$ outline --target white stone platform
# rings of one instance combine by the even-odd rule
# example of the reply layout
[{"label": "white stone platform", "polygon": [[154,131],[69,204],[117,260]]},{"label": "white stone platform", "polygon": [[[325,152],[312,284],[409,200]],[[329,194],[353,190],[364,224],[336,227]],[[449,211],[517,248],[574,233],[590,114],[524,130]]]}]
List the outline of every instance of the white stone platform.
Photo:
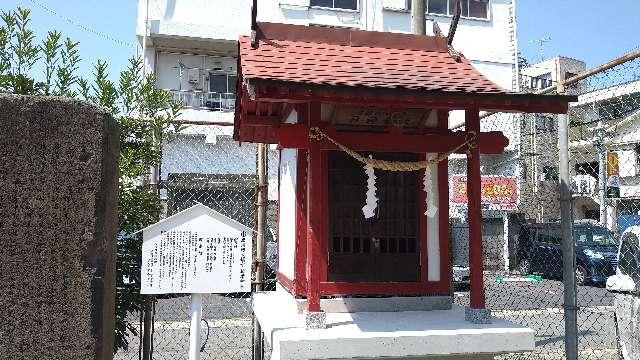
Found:
[{"label": "white stone platform", "polygon": [[290,294],[278,291],[266,293],[254,293],[254,312],[265,334],[265,338],[272,348],[271,360],[365,359],[385,357],[398,358],[428,358],[435,355],[439,358],[460,358],[460,356],[475,354],[472,358],[478,358],[482,355],[510,352],[530,351],[534,349],[534,330],[503,320],[494,318],[492,324],[473,324],[464,320],[464,311],[456,307],[450,310],[380,312],[327,313],[327,329],[306,330],[304,314],[298,313],[295,301]]}]

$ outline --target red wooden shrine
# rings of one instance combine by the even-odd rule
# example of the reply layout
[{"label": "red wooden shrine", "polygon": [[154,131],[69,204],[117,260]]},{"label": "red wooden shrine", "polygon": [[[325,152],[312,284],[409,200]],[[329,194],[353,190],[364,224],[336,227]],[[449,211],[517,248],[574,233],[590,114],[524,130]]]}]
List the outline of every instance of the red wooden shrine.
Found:
[{"label": "red wooden shrine", "polygon": [[[279,205],[279,283],[296,297],[307,297],[308,312],[320,312],[320,298],[326,296],[377,295],[449,295],[451,290],[450,265],[448,165],[445,159],[432,167],[433,186],[431,195],[423,187],[424,172],[388,172],[376,170],[379,203],[375,217],[366,220],[360,209],[365,201],[365,178],[363,166],[326,139],[312,139],[310,129],[316,127],[333,140],[364,155],[395,161],[415,161],[451,151],[470,139],[475,140],[456,152],[468,154],[467,169],[471,309],[484,309],[480,185],[480,154],[499,154],[509,142],[501,132],[481,132],[479,112],[486,111],[565,113],[574,97],[509,93],[485,78],[465,58],[450,55],[445,37],[437,37],[267,23],[258,23],[255,37],[240,38],[238,92],[234,136],[237,141],[278,144],[281,150]],[[465,110],[465,131],[448,130],[448,115],[450,110]],[[425,215],[425,196],[437,197],[437,216],[430,218]]]}]

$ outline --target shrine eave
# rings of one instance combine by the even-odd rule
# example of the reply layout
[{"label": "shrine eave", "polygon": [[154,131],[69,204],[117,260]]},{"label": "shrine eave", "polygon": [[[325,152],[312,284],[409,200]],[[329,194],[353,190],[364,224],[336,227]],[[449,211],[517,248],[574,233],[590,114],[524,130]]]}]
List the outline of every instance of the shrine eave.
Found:
[{"label": "shrine eave", "polygon": [[481,111],[562,114],[568,112],[568,103],[577,101],[577,96],[569,95],[540,95],[525,93],[508,93],[458,92],[403,89],[403,88],[351,86],[325,84],[327,85],[310,84],[264,79],[245,79],[248,85],[252,87],[255,95],[254,99],[261,102],[296,103],[305,103],[313,101],[338,104],[354,104],[362,106],[404,108],[431,108],[451,110],[477,109]]}]

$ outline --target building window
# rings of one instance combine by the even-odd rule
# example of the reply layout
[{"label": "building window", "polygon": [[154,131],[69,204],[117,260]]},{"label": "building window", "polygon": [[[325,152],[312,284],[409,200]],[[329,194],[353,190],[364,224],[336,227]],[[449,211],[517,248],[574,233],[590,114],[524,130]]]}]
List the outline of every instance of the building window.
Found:
[{"label": "building window", "polygon": [[540,180],[549,181],[558,181],[558,170],[556,167],[550,166],[543,166],[543,170],[542,179]]},{"label": "building window", "polygon": [[354,10],[358,10],[358,0],[310,0],[310,7],[319,7],[339,9]]},{"label": "building window", "polygon": [[205,107],[213,109],[232,109],[235,102],[235,97],[237,77],[235,74],[231,74],[219,72],[209,72],[209,91],[203,100]]},{"label": "building window", "polygon": [[426,5],[426,9],[427,13],[432,14],[436,14],[449,15],[449,10],[448,12],[449,6],[447,5],[448,1],[449,0],[427,0]]},{"label": "building window", "polygon": [[557,124],[556,123],[552,117],[541,115],[541,116],[535,118],[535,127],[536,133],[543,132],[551,132],[556,130],[555,125]]},{"label": "building window", "polygon": [[543,89],[549,87],[553,85],[553,82],[551,78],[551,73],[547,73],[542,75],[536,76],[532,76],[529,81],[529,84],[527,84],[530,89]]},{"label": "building window", "polygon": [[235,94],[236,90],[236,83],[237,79],[236,75],[232,74],[220,73],[209,73],[209,91],[214,93],[229,94]]},{"label": "building window", "polygon": [[[577,74],[569,72],[566,72],[564,77],[564,81],[565,80],[575,77]],[[573,89],[577,89],[578,83],[579,82],[574,82],[574,83],[567,85],[567,87]]]},{"label": "building window", "polygon": [[[489,19],[489,0],[460,0],[461,10],[461,16],[463,17],[470,18]],[[428,14],[437,15],[453,16],[455,12],[455,8],[456,0],[425,0],[425,9]],[[407,9],[411,9],[411,0],[407,0]]]}]

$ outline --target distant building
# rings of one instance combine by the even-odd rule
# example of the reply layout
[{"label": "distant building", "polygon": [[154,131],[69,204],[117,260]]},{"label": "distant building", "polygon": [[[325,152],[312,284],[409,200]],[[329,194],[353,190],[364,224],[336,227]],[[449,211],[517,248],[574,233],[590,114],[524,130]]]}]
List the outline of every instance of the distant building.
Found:
[{"label": "distant building", "polygon": [[[543,89],[557,84],[558,80],[566,80],[586,70],[586,63],[580,60],[570,58],[561,56],[557,56],[529,66],[521,70],[520,77],[521,87],[523,91],[534,91]],[[574,95],[582,93],[585,89],[581,88],[581,83],[569,86],[565,93]]]},{"label": "distant building", "polygon": [[[570,122],[570,158],[572,169],[575,173],[574,180],[574,217],[579,218],[589,218],[605,222],[610,229],[618,231],[620,226],[624,228],[639,220],[628,217],[640,214],[640,81],[631,81],[580,94],[579,101],[572,106]],[[607,219],[600,219],[600,179],[602,175],[605,194],[605,202],[602,210]]]},{"label": "distant building", "polygon": [[[624,81],[620,84],[604,84],[594,91],[587,82],[581,81],[566,88],[567,92],[578,95],[578,102],[572,103],[569,111],[570,165],[572,184],[574,219],[592,219],[606,223],[608,228],[615,231],[628,220],[629,216],[638,215],[640,206],[640,81]],[[539,222],[559,220],[559,203],[557,193],[558,172],[557,123],[555,118],[538,114],[528,116],[525,122],[523,149],[522,202],[527,205],[521,209],[526,220]],[[558,74],[565,80],[587,69],[584,62],[566,57],[556,57],[521,69],[521,83],[524,91],[535,91],[557,84]],[[600,178],[606,195],[604,205],[600,206]],[[601,212],[606,215],[606,219],[601,219]]]},{"label": "distant building", "polygon": [[[560,218],[557,187],[558,183],[558,149],[557,120],[555,116],[541,114],[525,115],[522,122],[520,157],[521,206],[519,210],[525,221],[536,222],[554,221]],[[558,56],[523,68],[520,73],[522,90],[526,92],[533,92],[557,85],[558,78],[565,80],[587,70],[584,61]],[[567,88],[567,93],[575,95],[585,90],[583,83],[578,83]]]}]

